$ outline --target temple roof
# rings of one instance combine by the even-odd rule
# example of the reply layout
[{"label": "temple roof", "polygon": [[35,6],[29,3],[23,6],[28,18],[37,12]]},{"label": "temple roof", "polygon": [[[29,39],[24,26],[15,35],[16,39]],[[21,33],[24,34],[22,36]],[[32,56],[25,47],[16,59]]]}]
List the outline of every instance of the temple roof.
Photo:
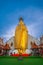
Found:
[{"label": "temple roof", "polygon": [[31,47],[32,49],[37,48],[38,48],[38,44],[37,46],[35,42],[33,43],[31,43]]}]

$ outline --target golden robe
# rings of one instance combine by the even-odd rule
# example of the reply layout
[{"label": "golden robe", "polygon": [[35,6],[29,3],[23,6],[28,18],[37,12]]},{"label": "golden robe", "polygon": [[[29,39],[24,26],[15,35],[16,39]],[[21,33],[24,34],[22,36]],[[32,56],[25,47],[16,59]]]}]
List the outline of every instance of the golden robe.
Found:
[{"label": "golden robe", "polygon": [[28,32],[26,27],[23,21],[20,21],[17,27],[16,26],[15,35],[15,47],[18,51],[20,53],[25,53],[25,51],[28,45]]}]

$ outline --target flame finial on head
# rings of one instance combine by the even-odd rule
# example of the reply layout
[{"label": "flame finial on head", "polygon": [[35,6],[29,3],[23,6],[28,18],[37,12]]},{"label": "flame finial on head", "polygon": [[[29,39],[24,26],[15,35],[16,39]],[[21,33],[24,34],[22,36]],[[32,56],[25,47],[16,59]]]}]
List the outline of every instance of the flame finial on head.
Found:
[{"label": "flame finial on head", "polygon": [[21,16],[19,19],[20,22],[22,20],[23,22],[23,18]]}]

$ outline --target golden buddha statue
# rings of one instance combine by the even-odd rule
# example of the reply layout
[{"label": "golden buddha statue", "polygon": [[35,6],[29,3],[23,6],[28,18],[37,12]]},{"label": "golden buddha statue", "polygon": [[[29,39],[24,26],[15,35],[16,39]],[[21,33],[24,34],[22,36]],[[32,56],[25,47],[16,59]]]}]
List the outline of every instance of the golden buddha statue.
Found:
[{"label": "golden buddha statue", "polygon": [[27,50],[28,40],[28,31],[24,23],[22,18],[20,18],[18,26],[16,27],[15,34],[15,47],[18,51],[20,55],[21,54],[25,53],[26,48]]}]

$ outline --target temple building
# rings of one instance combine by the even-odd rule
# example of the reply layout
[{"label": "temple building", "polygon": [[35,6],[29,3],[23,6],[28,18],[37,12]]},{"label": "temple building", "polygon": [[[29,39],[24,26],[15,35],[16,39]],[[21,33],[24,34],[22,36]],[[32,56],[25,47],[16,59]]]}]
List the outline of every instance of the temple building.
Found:
[{"label": "temple building", "polygon": [[4,43],[2,38],[0,38],[0,44],[3,45],[5,44],[2,43]]},{"label": "temple building", "polygon": [[40,41],[36,38],[30,35],[28,31],[28,29],[24,23],[23,19],[21,18],[20,17],[18,25],[16,27],[15,32],[15,36],[11,38],[6,42],[9,43],[10,47],[12,43],[13,44],[12,47],[12,49],[15,49],[19,51],[19,53],[25,53],[26,48],[27,49],[30,50],[31,46],[31,42],[35,43],[34,42],[38,45],[39,43],[40,45]]},{"label": "temple building", "polygon": [[40,38],[40,44],[43,44],[43,34]]}]

